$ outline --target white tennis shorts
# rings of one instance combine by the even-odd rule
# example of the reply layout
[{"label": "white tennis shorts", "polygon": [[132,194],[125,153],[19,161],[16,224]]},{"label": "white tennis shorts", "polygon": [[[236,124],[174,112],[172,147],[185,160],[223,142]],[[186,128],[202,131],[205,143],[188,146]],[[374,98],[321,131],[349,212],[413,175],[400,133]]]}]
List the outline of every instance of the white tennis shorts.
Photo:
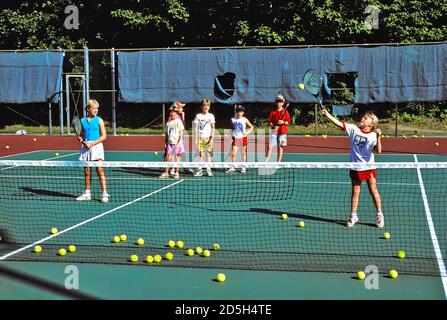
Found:
[{"label": "white tennis shorts", "polygon": [[81,147],[79,160],[82,161],[88,161],[105,160],[104,155],[104,148],[102,143],[98,143],[100,144],[95,145],[90,149],[89,149],[83,145]]}]

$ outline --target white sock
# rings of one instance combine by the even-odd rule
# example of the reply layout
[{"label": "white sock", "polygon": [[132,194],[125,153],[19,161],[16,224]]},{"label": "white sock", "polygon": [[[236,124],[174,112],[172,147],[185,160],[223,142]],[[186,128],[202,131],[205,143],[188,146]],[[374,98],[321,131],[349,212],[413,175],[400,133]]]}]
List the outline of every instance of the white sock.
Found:
[{"label": "white sock", "polygon": [[86,189],[85,192],[85,194],[90,195],[91,193],[90,189]]},{"label": "white sock", "polygon": [[357,216],[357,211],[356,213],[355,211],[351,213],[351,216]]},{"label": "white sock", "polygon": [[383,216],[383,213],[380,211],[378,211],[377,214],[377,216]]}]

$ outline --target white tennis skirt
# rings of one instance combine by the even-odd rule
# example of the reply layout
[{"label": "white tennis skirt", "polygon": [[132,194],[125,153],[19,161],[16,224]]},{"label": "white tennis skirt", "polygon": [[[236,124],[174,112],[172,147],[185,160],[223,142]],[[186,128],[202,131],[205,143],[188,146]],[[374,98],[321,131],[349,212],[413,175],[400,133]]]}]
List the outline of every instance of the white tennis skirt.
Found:
[{"label": "white tennis skirt", "polygon": [[90,161],[105,160],[104,153],[104,148],[102,143],[100,143],[96,145],[89,149],[83,145],[81,147],[79,160],[82,161]]}]

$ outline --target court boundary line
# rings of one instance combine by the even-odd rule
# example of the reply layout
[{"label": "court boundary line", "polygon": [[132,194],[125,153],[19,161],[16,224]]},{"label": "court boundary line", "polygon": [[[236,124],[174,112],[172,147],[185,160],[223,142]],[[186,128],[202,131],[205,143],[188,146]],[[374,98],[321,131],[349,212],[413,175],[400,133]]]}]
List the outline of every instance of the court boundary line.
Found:
[{"label": "court boundary line", "polygon": [[[423,181],[421,172],[419,167],[415,169],[417,169],[417,173],[420,187],[425,211],[430,233],[440,273],[440,275],[443,286],[445,297],[447,300],[447,274],[445,265],[443,259],[442,253],[440,248],[433,221],[430,208],[428,203],[428,199],[425,190],[424,182]],[[414,154],[414,159],[416,163],[418,163],[418,159],[416,154]]]},{"label": "court boundary line", "polygon": [[37,150],[25,152],[13,154],[12,155],[0,156],[0,159],[9,158],[7,157],[12,157],[20,155],[28,154],[37,152],[46,151],[44,150],[39,150],[41,149]]},{"label": "court boundary line", "polygon": [[[37,161],[45,161],[52,160],[65,157],[70,156],[71,156],[79,153],[75,152],[73,153],[72,153],[60,156],[57,156],[45,159],[39,160]],[[8,167],[0,169],[0,171],[6,170],[17,167],[15,166],[12,166]]]},{"label": "court boundary line", "polygon": [[179,180],[171,184],[138,198],[121,205],[112,209],[90,218],[72,226],[60,231],[56,234],[48,236],[16,250],[6,254],[0,257],[0,261],[3,261],[10,257],[30,248],[34,246],[61,235],[67,232],[77,228],[83,225],[98,219],[109,214],[121,209],[130,205],[138,202],[146,198],[169,188],[183,182],[183,180]]}]

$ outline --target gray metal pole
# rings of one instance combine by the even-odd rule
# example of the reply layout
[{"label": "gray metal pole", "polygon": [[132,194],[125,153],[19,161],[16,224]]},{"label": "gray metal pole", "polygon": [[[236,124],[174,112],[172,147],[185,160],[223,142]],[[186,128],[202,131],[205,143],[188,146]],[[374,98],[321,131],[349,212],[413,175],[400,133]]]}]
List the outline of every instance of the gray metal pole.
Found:
[{"label": "gray metal pole", "polygon": [[116,69],[115,71],[115,50],[113,47],[111,50],[111,78],[112,98],[112,126],[113,134],[116,135],[116,98],[115,89],[116,91],[115,83],[116,79],[115,78]]},{"label": "gray metal pole", "polygon": [[89,93],[89,55],[88,48],[86,47],[84,47],[84,72],[86,80],[86,93],[85,91],[86,97],[86,101],[90,100]]},{"label": "gray metal pole", "polygon": [[61,135],[64,134],[64,120],[63,111],[64,107],[63,98],[63,91],[64,93],[63,86],[63,81],[61,81],[61,95],[59,101],[59,113],[60,119],[59,123],[60,127],[60,133]]},{"label": "gray metal pole", "polygon": [[52,104],[50,100],[49,105],[49,116],[48,129],[49,131],[48,130],[49,135],[52,135]]},{"label": "gray metal pole", "polygon": [[398,106],[396,103],[395,108],[395,118],[396,116],[395,123],[395,137],[399,136],[398,135]]},{"label": "gray metal pole", "polygon": [[319,106],[315,105],[315,136],[319,135],[318,134],[318,107]]},{"label": "gray metal pole", "polygon": [[165,114],[165,105],[163,102],[162,109],[163,127],[163,131],[165,128],[166,117]]},{"label": "gray metal pole", "polygon": [[[67,133],[70,134],[70,126],[69,122],[70,114],[70,93],[71,95],[70,85],[69,80],[70,82],[70,77],[68,76],[66,76],[66,82],[65,80],[66,86],[66,104],[65,109],[66,107],[66,117]],[[75,105],[74,107],[76,107]]]}]

